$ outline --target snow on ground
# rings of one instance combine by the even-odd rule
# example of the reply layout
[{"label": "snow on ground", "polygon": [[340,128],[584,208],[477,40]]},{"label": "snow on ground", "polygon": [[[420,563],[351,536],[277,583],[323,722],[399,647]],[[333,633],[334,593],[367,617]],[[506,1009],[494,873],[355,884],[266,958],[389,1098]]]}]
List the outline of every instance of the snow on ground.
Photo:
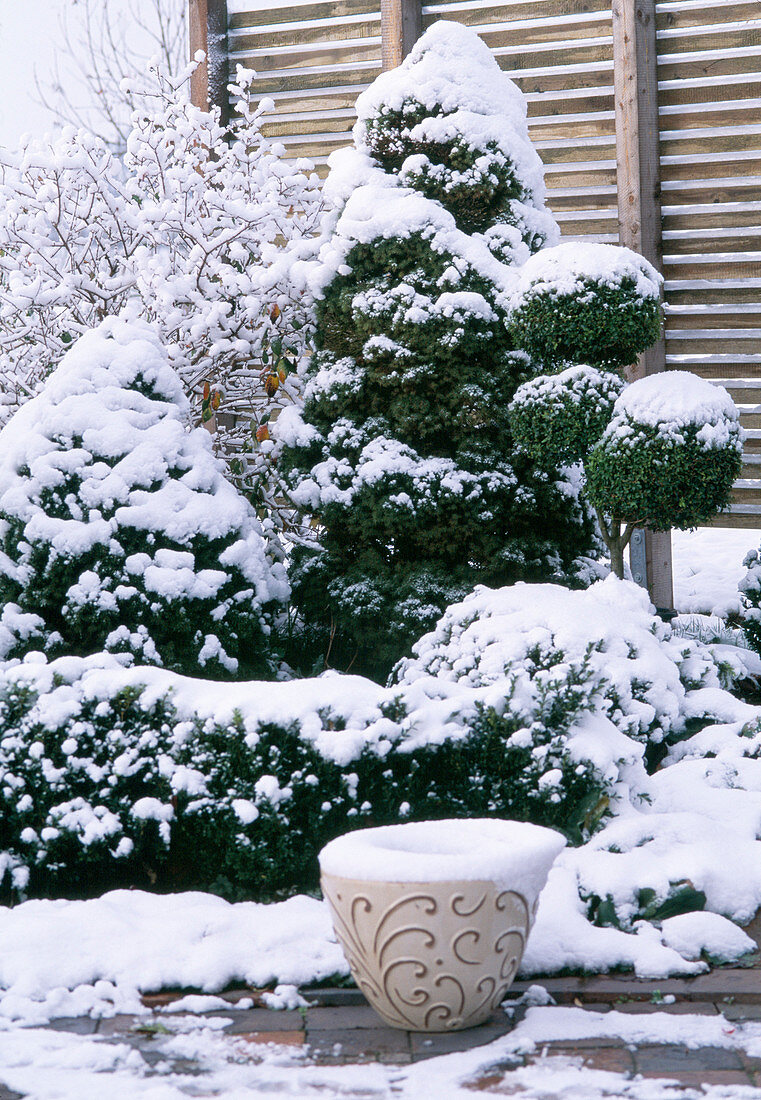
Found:
[{"label": "snow on ground", "polygon": [[[101,1100],[106,1088],[110,1100],[184,1100],[186,1096],[221,1095],[227,1100],[326,1097],[362,1097],[368,1100],[417,1100],[434,1095],[443,1100],[471,1100],[474,1082],[488,1073],[506,1073],[505,1092],[514,1089],[527,1100],[560,1096],[588,1100],[616,1097],[634,1100],[662,1100],[679,1097],[683,1100],[760,1100],[761,1090],[742,1086],[679,1087],[664,1080],[628,1079],[621,1074],[582,1068],[579,1059],[553,1056],[510,1070],[503,1065],[512,1055],[538,1055],[544,1042],[561,1039],[571,1042],[586,1038],[619,1037],[630,1043],[671,1043],[692,1048],[707,1046],[744,1051],[752,1057],[761,1054],[761,1024],[728,1025],[723,1016],[672,1016],[658,1012],[641,1016],[616,1012],[600,1014],[575,1008],[533,1007],[516,1029],[493,1043],[470,1051],[435,1058],[410,1066],[367,1065],[309,1066],[300,1050],[271,1046],[258,1048],[254,1058],[249,1042],[226,1038],[219,1027],[193,1028],[194,1020],[170,1020],[170,1033],[155,1038],[151,1048],[166,1058],[150,1070],[139,1051],[127,1043],[36,1029],[0,1031],[0,1068],[3,1083],[32,1100]],[[172,1060],[194,1060],[204,1067],[202,1075],[172,1072]]]},{"label": "snow on ground", "polygon": [[0,1017],[39,1023],[54,1017],[74,1015],[110,1016],[117,1012],[141,1013],[139,992],[164,988],[197,988],[207,993],[219,992],[236,980],[259,987],[276,982],[298,985],[349,971],[333,936],[327,907],[315,899],[302,896],[269,905],[246,903],[231,904],[211,894],[189,892],[178,895],[158,895],[122,889],[89,901],[31,900],[11,909],[0,908]]},{"label": "snow on ground", "polygon": [[757,548],[761,539],[761,532],[741,529],[700,528],[692,531],[672,531],[673,570],[675,606],[682,613],[698,613],[725,617],[729,614],[739,612],[742,605],[737,586],[744,574],[743,559],[749,551]]}]

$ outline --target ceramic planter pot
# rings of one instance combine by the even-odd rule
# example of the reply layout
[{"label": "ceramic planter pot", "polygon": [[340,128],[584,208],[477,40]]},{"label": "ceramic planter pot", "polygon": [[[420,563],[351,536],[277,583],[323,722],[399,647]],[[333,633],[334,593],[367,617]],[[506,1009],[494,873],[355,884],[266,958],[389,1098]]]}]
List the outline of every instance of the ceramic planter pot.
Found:
[{"label": "ceramic planter pot", "polygon": [[323,893],[330,907],[336,933],[357,984],[377,1012],[391,1026],[425,1032],[457,1030],[481,1024],[503,1000],[519,966],[536,911],[539,896],[553,862],[566,841],[551,830],[516,822],[481,819],[414,823],[356,831],[332,841],[320,854]]}]

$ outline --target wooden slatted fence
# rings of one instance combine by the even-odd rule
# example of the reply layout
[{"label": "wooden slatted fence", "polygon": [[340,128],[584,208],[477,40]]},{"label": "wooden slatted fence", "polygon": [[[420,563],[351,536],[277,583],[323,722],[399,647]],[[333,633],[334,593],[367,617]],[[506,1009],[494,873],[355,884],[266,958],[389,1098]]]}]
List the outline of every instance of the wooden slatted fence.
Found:
[{"label": "wooden slatted fence", "polygon": [[[663,271],[666,281],[666,368],[687,369],[728,386],[749,434],[741,480],[736,484],[731,510],[716,521],[718,525],[761,527],[761,0],[661,0],[656,3],[657,64],[663,230]],[[423,27],[443,17],[473,26],[527,97],[530,135],[545,164],[549,203],[565,237],[616,243],[619,239],[611,0],[440,0],[422,5]],[[324,175],[328,153],[349,142],[356,97],[381,71],[381,12],[378,0],[323,0],[285,4],[277,4],[230,14],[228,36],[229,60],[257,70],[256,94],[273,98],[277,112],[267,120],[266,133],[283,141],[289,155],[310,157]]]}]

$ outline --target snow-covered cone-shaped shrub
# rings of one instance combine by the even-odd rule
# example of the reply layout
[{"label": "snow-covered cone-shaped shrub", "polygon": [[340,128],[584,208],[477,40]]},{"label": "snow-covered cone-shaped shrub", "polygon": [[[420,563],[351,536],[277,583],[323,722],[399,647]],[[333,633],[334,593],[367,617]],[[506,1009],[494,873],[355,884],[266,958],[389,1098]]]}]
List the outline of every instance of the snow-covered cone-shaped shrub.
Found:
[{"label": "snow-covered cone-shaped shrub", "polygon": [[224,477],[221,464],[212,456],[209,432],[186,429],[189,404],[152,328],[109,319],[77,342],[38,395],[19,410],[0,435],[0,651],[8,658],[36,649],[51,653],[85,654],[103,650],[131,653],[139,662],[157,664],[190,674],[227,677],[238,672],[263,675],[269,671],[270,616],[289,596],[283,565],[271,560],[262,530],[250,506]]},{"label": "snow-covered cone-shaped shrub", "polygon": [[621,556],[635,524],[656,530],[687,529],[705,522],[727,505],[733,481],[740,473],[743,435],[737,408],[726,390],[687,372],[665,372],[645,377],[626,387],[614,405],[612,419],[586,460],[587,493],[595,506],[612,556],[614,569],[621,577],[623,565]]},{"label": "snow-covered cone-shaped shrub", "polygon": [[657,340],[662,322],[660,295],[661,277],[644,258],[628,249],[604,244],[567,242],[531,257],[522,267],[518,282],[511,295],[511,327],[519,344],[546,368],[554,365],[583,361],[600,367],[616,369],[633,363],[638,355]]},{"label": "snow-covered cone-shaped shrub", "polygon": [[384,74],[358,99],[355,148],[333,155],[326,191],[339,211],[307,276],[322,296],[317,306],[317,345],[302,412],[287,408],[273,430],[295,501],[319,522],[319,543],[295,549],[292,578],[296,602],[307,620],[332,636],[330,661],[354,661],[352,668],[383,675],[416,637],[477,582],[505,583],[520,577],[568,577],[575,557],[591,548],[591,530],[569,481],[557,472],[539,472],[525,453],[515,453],[506,410],[516,386],[536,371],[512,341],[507,323],[507,303],[517,264],[558,235],[546,207],[541,163],[528,138],[523,98],[473,31],[458,24],[440,21],[421,38],[401,68]]}]

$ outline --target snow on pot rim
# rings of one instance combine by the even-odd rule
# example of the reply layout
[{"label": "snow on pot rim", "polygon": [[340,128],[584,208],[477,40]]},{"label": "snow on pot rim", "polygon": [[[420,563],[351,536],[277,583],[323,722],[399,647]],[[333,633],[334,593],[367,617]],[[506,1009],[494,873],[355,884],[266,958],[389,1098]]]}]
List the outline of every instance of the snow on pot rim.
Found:
[{"label": "snow on pot rim", "polygon": [[362,881],[396,882],[490,881],[499,887],[519,889],[526,894],[537,896],[543,887],[552,864],[566,844],[566,838],[554,830],[522,822],[493,819],[447,819],[422,822],[414,822],[357,830],[345,834],[328,843],[318,855],[322,874]]}]

